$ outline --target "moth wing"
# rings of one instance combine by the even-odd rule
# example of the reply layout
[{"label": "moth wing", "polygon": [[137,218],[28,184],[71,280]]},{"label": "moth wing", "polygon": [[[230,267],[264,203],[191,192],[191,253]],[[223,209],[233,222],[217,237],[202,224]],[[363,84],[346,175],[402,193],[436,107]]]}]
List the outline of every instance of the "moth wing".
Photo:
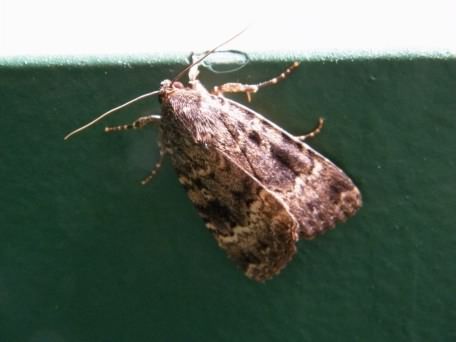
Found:
[{"label": "moth wing", "polygon": [[[337,166],[307,145],[281,128],[254,111],[234,101],[226,99],[219,99],[224,103],[223,110],[219,115],[223,117],[227,129],[236,139],[237,150],[232,147],[225,152],[236,154],[235,158],[269,190],[284,202],[299,224],[299,230],[302,237],[310,239],[334,226],[339,221],[344,221],[355,213],[362,204],[360,192],[349,177]],[[221,144],[219,148],[224,149]]]},{"label": "moth wing", "polygon": [[181,182],[186,189],[189,197],[212,232],[220,247],[225,250],[229,257],[240,266],[248,277],[258,281],[264,281],[279,273],[292,258],[296,251],[295,243],[298,238],[297,222],[290,214],[281,199],[274,194],[223,152],[212,149],[198,151],[192,148],[192,155],[190,159],[183,153],[174,153],[173,162]]}]

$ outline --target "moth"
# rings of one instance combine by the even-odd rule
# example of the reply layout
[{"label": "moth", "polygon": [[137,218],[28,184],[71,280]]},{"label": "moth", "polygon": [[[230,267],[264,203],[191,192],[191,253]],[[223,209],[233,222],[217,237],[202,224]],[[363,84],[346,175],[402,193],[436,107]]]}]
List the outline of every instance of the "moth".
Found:
[{"label": "moth", "polygon": [[[235,263],[239,265],[247,277],[260,282],[270,279],[281,271],[296,253],[296,242],[300,239],[312,239],[355,214],[362,204],[360,191],[343,171],[304,142],[320,132],[323,120],[313,132],[302,136],[294,136],[253,110],[224,96],[225,93],[241,92],[246,94],[249,100],[251,95],[263,87],[272,85],[286,78],[300,63],[295,63],[278,76],[267,81],[256,84],[227,83],[208,91],[197,78],[201,61],[225,42],[192,63],[173,80],[162,80],[159,90],[142,95],[103,114],[88,124],[67,135],[65,139],[95,123],[111,113],[145,97],[157,95],[161,106],[161,115],[142,116],[130,124],[104,128],[108,132],[142,128],[147,125],[160,125],[160,159],[142,183],[150,181],[160,167],[165,156],[169,156],[179,179],[191,200],[219,245]],[[178,80],[187,70],[189,80],[186,86]]]}]

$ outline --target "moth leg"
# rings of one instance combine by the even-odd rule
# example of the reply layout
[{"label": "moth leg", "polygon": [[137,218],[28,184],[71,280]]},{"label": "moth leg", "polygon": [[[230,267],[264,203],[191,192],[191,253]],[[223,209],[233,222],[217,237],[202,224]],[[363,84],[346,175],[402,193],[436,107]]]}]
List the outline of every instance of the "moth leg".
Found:
[{"label": "moth leg", "polygon": [[320,117],[317,125],[312,131],[304,135],[298,136],[296,138],[302,141],[306,141],[304,140],[313,138],[318,134],[320,133],[324,125],[324,119]]},{"label": "moth leg", "polygon": [[251,94],[257,92],[261,88],[268,86],[277,84],[279,81],[283,80],[295,70],[299,66],[299,62],[295,62],[279,75],[271,79],[257,84],[253,84],[231,83],[226,83],[219,86],[215,86],[212,90],[211,93],[215,95],[223,95],[223,93],[230,93],[241,92],[245,93],[249,102],[251,101]]},{"label": "moth leg", "polygon": [[[197,63],[198,64],[194,64],[189,70],[188,74],[189,82],[191,83],[197,80],[197,78],[199,74],[199,64]],[[191,58],[193,58],[193,62],[195,62],[194,57]]]},{"label": "moth leg", "polygon": [[110,132],[127,130],[132,129],[138,129],[142,128],[147,125],[150,124],[159,122],[161,118],[159,115],[147,115],[149,116],[144,116],[140,117],[130,124],[126,124],[117,126],[105,127],[105,132]]},{"label": "moth leg", "polygon": [[161,167],[164,157],[166,153],[164,149],[160,146],[160,154],[159,159],[150,172],[141,182],[142,185],[145,185],[152,180],[152,179],[156,174]]}]

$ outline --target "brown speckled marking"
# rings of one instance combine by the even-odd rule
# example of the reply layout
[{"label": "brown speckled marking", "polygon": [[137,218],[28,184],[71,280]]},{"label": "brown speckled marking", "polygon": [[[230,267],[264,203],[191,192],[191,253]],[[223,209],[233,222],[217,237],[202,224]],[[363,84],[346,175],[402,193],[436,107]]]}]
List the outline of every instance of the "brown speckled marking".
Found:
[{"label": "brown speckled marking", "polygon": [[[213,99],[209,93],[186,88],[175,90],[171,95],[162,97],[163,105],[161,128],[163,145],[175,152],[170,156],[177,173],[190,179],[190,185],[185,182],[190,199],[194,202],[200,214],[209,226],[219,244],[236,263],[240,265],[248,277],[261,281],[271,278],[281,270],[295,253],[295,242],[299,237],[311,239],[333,227],[337,221],[342,221],[354,214],[361,205],[361,198],[358,190],[351,181],[339,168],[306,145],[257,113],[229,99]],[[203,107],[195,106],[191,103],[203,103]]]},{"label": "brown speckled marking", "polygon": [[[311,239],[333,227],[339,221],[343,221],[354,214],[361,205],[361,193],[345,173],[302,141],[319,133],[324,123],[321,118],[317,129],[303,136],[294,137],[259,114],[240,104],[220,96],[225,92],[244,92],[250,101],[251,95],[263,87],[275,84],[291,73],[300,63],[295,63],[278,76],[267,81],[252,85],[235,83],[228,83],[214,88],[211,95],[196,78],[198,74],[198,63],[189,68],[189,87],[177,81],[164,80],[159,91],[143,95],[127,104],[145,96],[158,93],[162,109],[162,116],[152,115],[142,117],[130,124],[107,128],[108,132],[140,128],[150,123],[160,123],[160,159],[144,182],[149,181],[160,167],[163,155],[168,154],[178,175],[179,181],[220,246],[233,261],[237,263],[248,277],[258,281],[264,281],[278,274],[292,258],[296,251],[296,241],[300,238]],[[78,132],[112,112],[125,106],[122,105],[104,114],[99,118],[66,136],[66,138]]]},{"label": "brown speckled marking", "polygon": [[281,135],[283,144],[287,144],[287,145],[294,142],[293,140],[288,133],[284,132],[281,132]]},{"label": "brown speckled marking", "polygon": [[261,135],[257,132],[257,131],[253,130],[248,133],[248,138],[257,145],[260,145],[262,141]]}]

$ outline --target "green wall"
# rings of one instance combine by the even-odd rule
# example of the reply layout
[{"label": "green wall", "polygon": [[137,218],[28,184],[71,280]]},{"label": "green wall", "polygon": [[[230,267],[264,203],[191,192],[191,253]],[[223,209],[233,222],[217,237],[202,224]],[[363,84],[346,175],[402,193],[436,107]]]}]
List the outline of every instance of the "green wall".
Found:
[{"label": "green wall", "polygon": [[[299,242],[299,253],[279,277],[264,284],[256,284],[243,276],[216,245],[181,188],[168,160],[151,185],[143,187],[138,184],[158,158],[156,129],[104,135],[102,126],[128,122],[140,115],[160,112],[156,98],[137,104],[65,143],[62,136],[108,109],[142,93],[156,89],[160,81],[176,74],[183,66],[173,63],[58,65],[7,63],[0,65],[1,208],[0,223],[0,341],[410,341],[455,341],[456,333],[456,59],[403,59],[308,61],[285,82],[254,95],[251,107],[297,135],[312,129],[320,115],[326,118],[324,130],[310,144],[345,170],[361,188],[365,203],[358,215],[316,240]],[[253,62],[237,73],[217,75],[205,72],[200,77],[207,86],[228,81],[257,82],[281,72],[291,61]]]}]

